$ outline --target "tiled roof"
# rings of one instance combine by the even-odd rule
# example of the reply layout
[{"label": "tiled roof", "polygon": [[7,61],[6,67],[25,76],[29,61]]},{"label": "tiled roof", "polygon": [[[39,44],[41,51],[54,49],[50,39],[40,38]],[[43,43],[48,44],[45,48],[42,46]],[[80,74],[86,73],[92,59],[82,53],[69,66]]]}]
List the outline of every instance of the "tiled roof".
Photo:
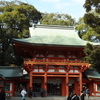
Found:
[{"label": "tiled roof", "polygon": [[100,79],[100,74],[92,69],[88,69],[84,71],[84,75],[88,77],[86,78],[96,79]]},{"label": "tiled roof", "polygon": [[[54,46],[52,45],[57,46],[70,46],[81,47],[81,46],[83,47],[88,43],[88,41],[83,40],[78,36],[78,32],[74,30],[74,27],[63,26],[59,26],[45,25],[34,25],[34,27],[31,27],[29,28],[30,34],[31,37],[23,39],[12,39],[12,42],[17,43],[31,45],[41,45]],[[90,42],[89,43],[96,45],[100,45],[100,43],[99,43]]]},{"label": "tiled roof", "polygon": [[18,77],[23,76],[23,71],[20,66],[13,66],[15,67],[7,66],[0,66],[0,74],[2,74],[4,78],[5,77]]}]

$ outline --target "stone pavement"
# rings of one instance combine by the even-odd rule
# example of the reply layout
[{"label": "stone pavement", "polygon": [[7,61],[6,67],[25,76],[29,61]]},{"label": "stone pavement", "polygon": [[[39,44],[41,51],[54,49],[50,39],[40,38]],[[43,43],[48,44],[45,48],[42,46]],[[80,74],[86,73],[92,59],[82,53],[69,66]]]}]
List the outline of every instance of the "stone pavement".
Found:
[{"label": "stone pavement", "polygon": [[[26,100],[67,100],[67,97],[59,96],[49,96],[47,97],[32,97],[31,99],[28,97],[26,97]],[[21,97],[11,97],[10,99],[8,98],[7,100],[21,100]],[[93,96],[89,97],[89,100],[100,100],[100,97],[91,97]],[[87,100],[86,98],[85,100]]]}]

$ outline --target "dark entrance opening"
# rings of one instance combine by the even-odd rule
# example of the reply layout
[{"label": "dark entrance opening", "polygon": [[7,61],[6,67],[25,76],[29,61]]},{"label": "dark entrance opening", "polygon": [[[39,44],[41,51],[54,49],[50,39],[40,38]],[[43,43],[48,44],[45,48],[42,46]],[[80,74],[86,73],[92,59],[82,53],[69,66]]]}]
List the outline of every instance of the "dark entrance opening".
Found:
[{"label": "dark entrance opening", "polygon": [[[40,96],[41,83],[33,83],[33,96]],[[37,94],[34,94],[35,93]]]},{"label": "dark entrance opening", "polygon": [[49,83],[47,85],[47,91],[48,95],[60,95],[61,93],[61,84],[57,84]]}]

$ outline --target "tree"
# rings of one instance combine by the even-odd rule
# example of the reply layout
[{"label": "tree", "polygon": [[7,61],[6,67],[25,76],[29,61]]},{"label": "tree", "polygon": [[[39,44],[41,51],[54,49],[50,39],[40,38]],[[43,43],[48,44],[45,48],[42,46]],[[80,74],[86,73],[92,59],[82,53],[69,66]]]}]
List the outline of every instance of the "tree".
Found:
[{"label": "tree", "polygon": [[76,28],[76,30],[78,30],[80,38],[84,39],[85,40],[96,42],[99,42],[100,40],[100,0],[86,0],[84,6],[85,10],[86,8],[86,13],[83,18],[80,18],[78,24]]},{"label": "tree", "polygon": [[86,0],[84,5],[84,9],[85,8],[87,13],[84,15],[84,22],[95,30],[96,34],[98,34],[96,38],[97,39],[99,39],[100,41],[100,0]]},{"label": "tree", "polygon": [[76,26],[76,30],[78,31],[79,37],[83,39],[84,40],[93,42],[97,42],[99,40],[95,38],[98,37],[98,34],[96,34],[95,30],[84,22],[84,18],[80,18]]},{"label": "tree", "polygon": [[97,47],[92,45],[93,44],[87,43],[86,47],[85,47],[84,51],[86,55],[85,59],[92,65],[90,67],[94,69],[98,72],[100,73],[100,46]]},{"label": "tree", "polygon": [[42,13],[42,19],[40,21],[41,24],[52,25],[63,25],[70,26],[74,26],[76,22],[75,23],[75,19],[71,17],[71,16],[67,14],[53,13]]},{"label": "tree", "polygon": [[11,38],[25,38],[25,36],[29,36],[29,28],[32,24],[33,23],[38,23],[40,21],[41,17],[41,13],[37,10],[34,7],[34,6],[18,1],[14,0],[16,1],[6,2],[8,1],[0,1],[0,65],[8,65],[12,64],[19,65],[22,63],[18,62],[22,60],[18,60],[20,59],[14,55],[10,41]]},{"label": "tree", "polygon": [[[86,0],[84,6],[84,7],[86,10],[86,14],[84,16],[84,21],[88,26],[89,24],[89,27],[95,32],[92,33],[94,40],[94,41],[99,42],[100,42],[100,0]],[[84,50],[84,51],[86,55],[86,60],[90,62],[88,63],[90,63],[92,68],[93,68],[100,73],[100,46],[96,47],[90,44],[87,44]],[[88,33],[91,34],[91,32]]]}]

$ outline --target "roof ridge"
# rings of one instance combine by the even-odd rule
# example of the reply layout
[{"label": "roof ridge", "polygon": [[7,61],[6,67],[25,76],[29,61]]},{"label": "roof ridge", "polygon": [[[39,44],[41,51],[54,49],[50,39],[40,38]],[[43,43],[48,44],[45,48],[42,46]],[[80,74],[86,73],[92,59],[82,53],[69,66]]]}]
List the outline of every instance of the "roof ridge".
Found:
[{"label": "roof ridge", "polygon": [[75,30],[75,27],[73,26],[68,26],[56,25],[49,25],[37,24],[33,24],[32,27],[35,28],[43,28],[56,29],[61,29],[65,30],[63,29],[68,30]]}]

